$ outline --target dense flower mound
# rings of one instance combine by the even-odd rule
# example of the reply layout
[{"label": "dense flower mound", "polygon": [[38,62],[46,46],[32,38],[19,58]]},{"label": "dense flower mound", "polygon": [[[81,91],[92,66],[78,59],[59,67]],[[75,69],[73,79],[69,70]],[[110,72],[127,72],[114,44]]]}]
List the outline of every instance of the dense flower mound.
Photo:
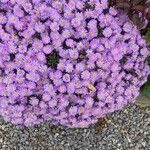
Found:
[{"label": "dense flower mound", "polygon": [[19,125],[28,127],[46,121],[50,121],[54,124],[59,124],[71,127],[86,127],[93,123],[97,122],[98,118],[102,117],[111,112],[121,109],[129,103],[134,102],[139,93],[140,88],[147,79],[150,68],[146,62],[146,58],[149,54],[145,41],[136,28],[123,13],[116,11],[113,7],[109,7],[107,0],[16,0],[0,0],[0,115],[7,121]]}]

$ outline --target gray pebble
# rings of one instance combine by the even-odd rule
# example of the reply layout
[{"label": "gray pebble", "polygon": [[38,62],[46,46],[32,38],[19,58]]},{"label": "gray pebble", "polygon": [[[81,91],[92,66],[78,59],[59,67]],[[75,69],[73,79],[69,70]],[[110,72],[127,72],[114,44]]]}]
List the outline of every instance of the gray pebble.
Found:
[{"label": "gray pebble", "polygon": [[28,128],[22,129],[11,124],[5,122],[4,120],[0,119],[0,150],[150,150],[150,109],[146,108],[140,108],[136,105],[132,105],[125,109],[108,115],[108,118],[110,122],[107,128],[106,128],[101,132],[97,133],[95,124],[85,129],[71,129],[64,127],[60,126],[56,126],[48,124],[42,124],[42,125],[27,129]]}]

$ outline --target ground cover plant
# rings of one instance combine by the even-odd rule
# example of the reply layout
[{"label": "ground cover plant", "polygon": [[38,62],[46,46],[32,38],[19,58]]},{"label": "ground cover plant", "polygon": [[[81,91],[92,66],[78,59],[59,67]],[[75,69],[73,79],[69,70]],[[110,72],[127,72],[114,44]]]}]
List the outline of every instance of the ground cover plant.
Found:
[{"label": "ground cover plant", "polygon": [[106,116],[107,114],[124,108],[127,104],[135,102],[136,97],[140,95],[140,89],[147,80],[150,70],[147,59],[150,54],[145,38],[141,33],[138,28],[130,19],[126,13],[122,10],[110,5],[108,0],[41,0],[1,0],[0,3],[0,115],[7,121],[20,126],[33,126],[42,122],[49,121],[54,124],[59,124],[70,127],[85,127],[97,122],[99,118]]}]

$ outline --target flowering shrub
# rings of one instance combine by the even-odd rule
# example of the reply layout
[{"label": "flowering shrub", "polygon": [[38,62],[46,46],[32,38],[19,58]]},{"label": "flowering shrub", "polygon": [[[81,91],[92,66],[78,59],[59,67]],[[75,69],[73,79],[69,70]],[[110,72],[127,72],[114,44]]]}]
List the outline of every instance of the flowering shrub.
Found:
[{"label": "flowering shrub", "polygon": [[98,118],[102,117],[111,112],[121,109],[129,103],[134,102],[135,98],[139,95],[140,87],[146,82],[150,69],[146,61],[147,57],[150,53],[146,47],[145,41],[136,27],[130,21],[127,16],[111,7],[109,9],[107,0],[53,0],[1,0],[0,3],[0,114],[5,120],[14,124],[25,126],[32,126],[40,123],[44,121],[50,121],[54,124],[59,124],[71,127],[86,127],[93,123],[97,122]]}]

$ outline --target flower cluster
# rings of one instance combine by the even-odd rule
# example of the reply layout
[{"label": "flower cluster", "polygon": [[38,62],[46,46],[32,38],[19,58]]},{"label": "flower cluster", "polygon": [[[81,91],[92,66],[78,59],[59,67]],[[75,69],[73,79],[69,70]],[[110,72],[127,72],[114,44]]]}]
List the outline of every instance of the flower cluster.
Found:
[{"label": "flower cluster", "polygon": [[150,69],[145,60],[150,53],[146,47],[145,41],[135,26],[129,21],[128,17],[114,9],[113,7],[108,8],[108,0],[30,0],[1,0],[0,3],[0,115],[7,121],[19,125],[28,127],[46,121],[50,121],[54,124],[59,124],[70,127],[86,127],[93,123],[97,122],[98,118],[102,117],[109,113],[122,108],[129,103],[134,101],[139,94],[140,87],[146,82]]}]

